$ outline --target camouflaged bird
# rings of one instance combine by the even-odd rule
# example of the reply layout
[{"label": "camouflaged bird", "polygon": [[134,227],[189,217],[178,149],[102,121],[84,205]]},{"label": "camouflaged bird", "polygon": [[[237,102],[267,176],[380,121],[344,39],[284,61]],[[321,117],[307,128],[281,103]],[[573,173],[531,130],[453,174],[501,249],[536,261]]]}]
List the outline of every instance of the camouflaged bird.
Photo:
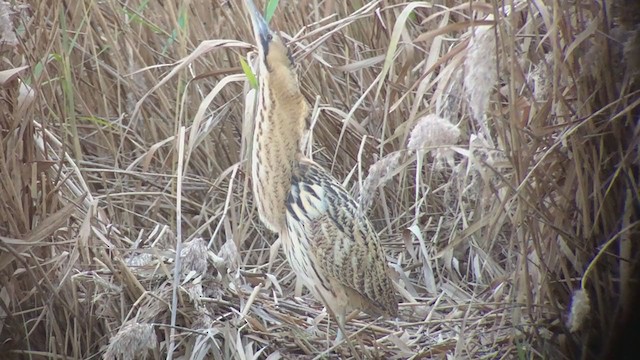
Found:
[{"label": "camouflaged bird", "polygon": [[[252,156],[252,174],[254,195],[261,221],[271,230],[278,233],[282,240],[286,256],[293,270],[315,297],[324,302],[343,330],[347,313],[358,308],[374,316],[397,317],[398,305],[385,257],[377,235],[369,220],[358,214],[357,204],[345,189],[326,170],[304,156],[301,147],[310,110],[300,90],[291,53],[281,37],[270,30],[266,22],[251,0],[246,0],[251,15],[259,56],[259,77],[258,106],[255,122]],[[336,340],[340,340],[343,334],[339,329]]]}]

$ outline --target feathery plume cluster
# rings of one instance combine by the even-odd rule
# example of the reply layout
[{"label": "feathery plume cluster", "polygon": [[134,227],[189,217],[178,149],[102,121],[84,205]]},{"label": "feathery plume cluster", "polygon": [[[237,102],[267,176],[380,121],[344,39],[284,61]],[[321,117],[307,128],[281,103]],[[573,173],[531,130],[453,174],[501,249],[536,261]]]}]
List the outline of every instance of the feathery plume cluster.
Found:
[{"label": "feathery plume cluster", "polygon": [[460,136],[460,130],[454,125],[447,120],[433,114],[429,114],[421,118],[412,130],[409,138],[407,147],[411,150],[433,150],[431,148],[453,145],[457,143]]},{"label": "feathery plume cluster", "polygon": [[468,53],[464,63],[465,71],[465,75],[464,82],[467,99],[472,111],[474,119],[478,122],[487,136],[489,134],[483,121],[486,108],[488,104],[491,93],[497,81],[496,35],[493,27],[484,26],[476,28],[472,38],[468,46]]},{"label": "feathery plume cluster", "polygon": [[457,144],[460,136],[460,131],[457,126],[453,125],[449,121],[434,114],[429,114],[420,119],[411,132],[407,147],[411,150],[418,151],[425,150],[433,154],[434,158],[434,166],[439,169],[444,167],[444,162],[453,167],[453,151],[448,147]]},{"label": "feathery plume cluster", "polygon": [[196,238],[191,241],[185,243],[181,253],[182,258],[182,273],[184,274],[194,270],[199,275],[204,275],[208,269],[208,256],[207,243],[201,238]]},{"label": "feathery plume cluster", "polygon": [[468,161],[460,164],[463,166],[454,169],[456,176],[459,181],[458,191],[468,199],[474,201],[481,201],[484,203],[489,203],[493,194],[487,191],[487,184],[496,181],[498,177],[495,170],[502,168],[501,162],[506,161],[504,153],[496,149],[486,137],[481,133],[469,135],[468,150]]},{"label": "feathery plume cluster", "polygon": [[533,95],[536,101],[542,102],[548,100],[552,87],[552,75],[549,65],[553,62],[553,57],[551,53],[547,53],[545,58],[536,64],[533,69],[528,75],[533,89]]},{"label": "feathery plume cluster", "polygon": [[581,66],[581,75],[594,76],[600,73],[602,61],[605,51],[602,46],[600,42],[592,40],[587,40],[583,46],[584,56],[580,57],[579,61]]},{"label": "feathery plume cluster", "polygon": [[153,255],[149,253],[139,253],[141,254],[136,254],[127,258],[126,259],[126,264],[134,269],[142,267],[149,264],[153,261]]},{"label": "feathery plume cluster", "polygon": [[221,258],[226,268],[227,273],[231,275],[234,274],[236,275],[240,268],[241,260],[238,249],[233,239],[228,239],[221,247],[218,253],[218,257]]},{"label": "feathery plume cluster", "polygon": [[640,28],[636,28],[635,30],[629,32],[628,37],[624,43],[624,47],[623,52],[626,63],[630,71],[633,76],[640,76]]},{"label": "feathery plume cluster", "polygon": [[9,2],[0,1],[0,46],[3,45],[15,46],[19,44],[18,43],[16,35],[14,31],[14,27],[11,18],[12,11]]},{"label": "feathery plume cluster", "polygon": [[364,214],[370,207],[373,196],[378,188],[390,179],[395,169],[397,169],[401,160],[401,152],[394,152],[387,155],[372,165],[371,166],[363,184],[360,194],[359,205],[361,214]]},{"label": "feathery plume cluster", "polygon": [[147,354],[149,350],[155,348],[157,341],[153,326],[150,324],[139,324],[133,321],[131,321],[122,326],[115,336],[111,337],[110,342],[104,355],[105,360],[119,359],[120,360],[130,360],[144,358]]},{"label": "feathery plume cluster", "polygon": [[472,156],[470,165],[480,168],[484,168],[488,165],[494,168],[498,168],[500,163],[507,160],[504,152],[498,149],[492,144],[490,139],[486,138],[481,132],[477,134],[472,134],[469,139],[469,151]]},{"label": "feathery plume cluster", "polygon": [[[629,30],[622,26],[618,26],[611,29],[608,38],[604,39],[595,38],[584,42],[585,56],[580,58],[580,63],[584,69],[583,74],[586,76],[601,76],[602,71],[612,71],[617,77],[623,77],[626,70],[630,71],[632,75],[637,74],[640,69],[638,62],[640,59],[640,45],[637,44],[640,40],[639,29]],[[610,64],[611,68],[603,68],[603,63],[604,59],[610,59]]]},{"label": "feathery plume cluster", "polygon": [[181,252],[182,262],[182,269],[181,267],[182,276],[181,281],[186,282],[183,286],[189,297],[196,305],[204,294],[204,290],[201,280],[207,273],[208,269],[208,255],[207,244],[203,239],[198,237],[184,244],[184,246]]},{"label": "feathery plume cluster", "polygon": [[435,112],[445,118],[457,118],[464,101],[463,87],[464,73],[463,69],[461,67],[452,72],[452,73],[448,80],[448,83],[443,82],[443,86],[446,86],[444,90],[436,93],[440,94],[435,98]]},{"label": "feathery plume cluster", "polygon": [[573,293],[571,307],[568,319],[567,324],[571,332],[575,332],[581,329],[587,318],[589,314],[591,309],[590,300],[587,292],[583,289],[579,289]]}]

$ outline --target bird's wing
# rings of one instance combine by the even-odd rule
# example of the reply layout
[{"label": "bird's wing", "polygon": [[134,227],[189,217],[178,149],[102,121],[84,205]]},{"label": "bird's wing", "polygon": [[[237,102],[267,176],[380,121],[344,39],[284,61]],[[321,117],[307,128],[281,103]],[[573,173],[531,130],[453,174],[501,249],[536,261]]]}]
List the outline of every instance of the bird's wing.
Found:
[{"label": "bird's wing", "polygon": [[320,271],[336,280],[341,284],[356,291],[373,305],[373,309],[385,315],[397,316],[397,302],[393,285],[388,274],[388,266],[377,235],[368,219],[363,215],[359,215],[356,203],[343,187],[323,169],[316,164],[303,162],[293,176],[292,189],[287,207],[298,219],[309,242],[309,247],[319,266]]}]

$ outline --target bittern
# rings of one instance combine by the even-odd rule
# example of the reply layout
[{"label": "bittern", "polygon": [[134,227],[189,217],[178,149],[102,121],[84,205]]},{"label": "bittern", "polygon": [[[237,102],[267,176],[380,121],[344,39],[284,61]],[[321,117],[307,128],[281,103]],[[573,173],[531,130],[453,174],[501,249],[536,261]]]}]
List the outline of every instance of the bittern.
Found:
[{"label": "bittern", "polygon": [[357,211],[357,203],[331,174],[304,155],[302,149],[302,141],[310,111],[299,87],[298,79],[290,51],[280,35],[270,30],[267,23],[251,0],[245,0],[251,17],[259,55],[258,75],[259,85],[252,154],[252,180],[255,199],[261,221],[271,230],[279,234],[289,263],[296,274],[315,297],[323,302],[334,315],[339,325],[336,341],[340,341],[348,312],[362,310],[374,316],[397,317],[398,303],[380,242],[371,222]]}]

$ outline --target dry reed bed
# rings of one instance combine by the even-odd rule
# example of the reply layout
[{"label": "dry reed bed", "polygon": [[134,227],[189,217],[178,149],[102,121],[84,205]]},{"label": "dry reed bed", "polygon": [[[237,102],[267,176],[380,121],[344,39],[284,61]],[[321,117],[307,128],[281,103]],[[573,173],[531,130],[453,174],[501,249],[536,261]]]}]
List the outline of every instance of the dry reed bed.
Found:
[{"label": "dry reed bed", "polygon": [[638,235],[638,67],[638,30],[631,25],[639,10],[629,3],[622,13],[613,3],[586,1],[561,8],[541,1],[492,2],[442,1],[435,3],[282,1],[271,25],[291,35],[305,95],[314,109],[311,154],[354,192],[379,231],[396,278],[402,303],[400,319],[391,322],[359,316],[348,324],[356,354],[345,344],[331,349],[334,327],[320,305],[301,290],[278,248],[278,240],[261,226],[252,202],[248,173],[253,95],[239,64],[251,48],[251,29],[242,7],[234,2],[122,2],[110,1],[55,1],[0,3],[1,189],[0,224],[0,344],[3,353],[16,358],[163,358],[170,348],[176,358],[308,358],[319,357],[402,358],[553,358],[592,357],[612,347],[608,336],[633,300],[633,271],[639,251],[631,240]]}]

